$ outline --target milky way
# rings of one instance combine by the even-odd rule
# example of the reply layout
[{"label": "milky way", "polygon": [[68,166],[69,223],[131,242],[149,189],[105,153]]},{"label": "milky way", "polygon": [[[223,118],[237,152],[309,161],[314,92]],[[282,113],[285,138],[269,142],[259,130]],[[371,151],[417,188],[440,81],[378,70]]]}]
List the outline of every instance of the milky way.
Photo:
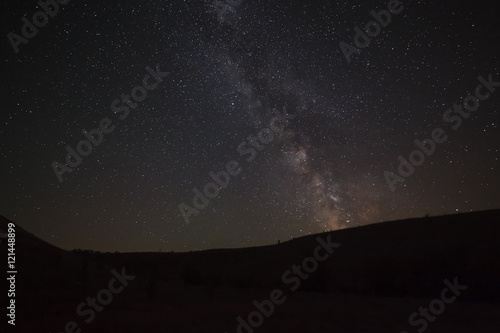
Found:
[{"label": "milky way", "polygon": [[[437,4],[421,1],[402,2],[404,9],[348,64],[339,46],[341,42],[352,44],[356,26],[364,26],[371,18],[369,11],[387,9],[387,2],[367,1],[363,3],[283,1],[265,2],[216,0],[130,3],[86,1],[68,3],[29,43],[20,45],[17,55],[6,38],[4,46],[8,52],[2,83],[5,102],[0,135],[3,194],[0,213],[54,244],[66,248],[89,248],[104,251],[177,251],[270,244],[307,234],[369,224],[392,219],[499,208],[499,118],[500,94],[496,91],[457,131],[445,128],[450,138],[393,193],[384,178],[384,172],[397,170],[399,154],[406,156],[415,149],[414,140],[427,138],[432,129],[443,125],[443,112],[472,92],[479,76],[491,74],[498,82],[497,3],[484,0],[473,8],[450,1]],[[67,144],[74,147],[85,138],[81,131],[97,128],[101,119],[108,117],[116,127],[83,162],[59,182],[50,163],[64,162]],[[183,203],[193,206],[193,188],[201,189],[210,179],[209,173],[223,171],[230,160],[237,160],[242,171],[186,225],[178,206]],[[123,121],[110,108],[112,101],[137,86],[151,67],[170,73]],[[270,120],[284,110],[293,115],[280,135],[276,135],[250,162],[238,150],[239,145],[269,126]],[[4,31],[20,34],[23,15],[39,10],[36,5],[14,3],[5,16]]]}]

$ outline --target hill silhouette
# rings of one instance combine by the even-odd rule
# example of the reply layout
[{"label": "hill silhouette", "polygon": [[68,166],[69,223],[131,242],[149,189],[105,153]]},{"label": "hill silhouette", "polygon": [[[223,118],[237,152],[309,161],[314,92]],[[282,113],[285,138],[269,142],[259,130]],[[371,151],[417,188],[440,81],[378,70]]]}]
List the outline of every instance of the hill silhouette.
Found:
[{"label": "hill silhouette", "polygon": [[[265,301],[273,289],[285,290],[286,302],[275,307],[274,311],[255,332],[418,332],[407,322],[410,315],[440,296],[445,285],[443,281],[456,279],[468,288],[434,321],[429,323],[426,332],[498,332],[500,309],[500,243],[500,210],[479,212],[387,222],[302,237],[271,246],[176,253],[98,253],[91,251],[65,251],[39,239],[16,225],[16,251],[18,276],[16,301],[18,305],[17,328],[24,332],[63,332],[67,321],[75,321],[84,332],[142,332],[237,332],[237,316],[245,318],[256,309],[253,301]],[[76,306],[107,286],[112,276],[111,269],[119,271],[123,268],[136,277],[121,293],[114,296],[113,301],[88,324],[75,311]],[[325,261],[318,263],[318,268],[293,291],[283,281],[283,273],[313,254],[319,238],[341,244]],[[0,230],[6,230],[7,219],[0,217]]]}]

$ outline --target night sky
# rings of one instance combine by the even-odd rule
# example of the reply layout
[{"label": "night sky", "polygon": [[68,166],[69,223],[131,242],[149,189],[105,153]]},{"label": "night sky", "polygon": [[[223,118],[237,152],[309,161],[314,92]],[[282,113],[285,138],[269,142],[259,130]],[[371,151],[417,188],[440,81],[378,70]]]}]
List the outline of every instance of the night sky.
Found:
[{"label": "night sky", "polygon": [[[475,91],[481,77],[500,83],[498,5],[496,1],[403,1],[387,26],[347,61],[340,47],[341,43],[355,46],[356,25],[362,30],[373,19],[369,11],[388,10],[388,1],[264,1],[243,0],[233,1],[72,1],[61,7],[35,35],[19,45],[17,54],[7,36],[11,32],[22,37],[23,15],[30,19],[41,8],[34,2],[8,1],[1,10],[3,31],[0,144],[1,192],[0,213],[48,242],[66,249],[78,248],[105,251],[180,251],[273,244],[303,235],[396,219],[500,208],[500,88],[494,92],[483,86],[479,93],[489,95],[470,116],[444,120],[443,115]],[[448,140],[435,144],[435,151],[392,191],[384,174],[398,175],[399,155],[408,160],[417,140],[429,139],[438,127]],[[66,169],[67,146],[73,149],[100,125],[108,132],[71,172],[63,172],[59,181],[54,162]],[[194,213],[195,188],[201,192],[212,177],[229,166],[233,173],[223,188],[208,186],[219,194],[207,203],[197,197],[200,208]],[[187,224],[179,205],[192,213]]]}]

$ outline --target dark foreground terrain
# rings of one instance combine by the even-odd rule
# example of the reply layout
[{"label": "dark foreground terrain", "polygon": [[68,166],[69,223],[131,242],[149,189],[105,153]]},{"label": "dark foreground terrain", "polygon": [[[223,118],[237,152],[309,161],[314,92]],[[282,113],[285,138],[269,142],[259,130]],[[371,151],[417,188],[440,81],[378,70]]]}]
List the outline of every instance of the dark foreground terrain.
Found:
[{"label": "dark foreground terrain", "polygon": [[[249,316],[255,327],[245,324],[240,326],[239,332],[357,332],[416,332],[463,333],[500,332],[500,210],[396,221],[308,236],[273,246],[185,253],[94,253],[90,251],[64,251],[41,240],[16,225],[16,326],[7,325],[4,311],[0,332],[158,332],[237,332],[239,315],[247,322]],[[5,232],[9,221],[0,216],[0,232]],[[339,243],[338,247],[328,249],[320,244],[318,237],[325,243]],[[6,259],[6,239],[1,239],[2,261]],[[7,294],[8,288],[3,278],[1,295]],[[87,299],[98,298],[93,310]],[[312,259],[316,252],[325,261]],[[307,266],[293,272],[291,266]],[[7,302],[2,296],[2,308],[6,310]],[[261,311],[253,304],[255,299],[261,306]]]}]

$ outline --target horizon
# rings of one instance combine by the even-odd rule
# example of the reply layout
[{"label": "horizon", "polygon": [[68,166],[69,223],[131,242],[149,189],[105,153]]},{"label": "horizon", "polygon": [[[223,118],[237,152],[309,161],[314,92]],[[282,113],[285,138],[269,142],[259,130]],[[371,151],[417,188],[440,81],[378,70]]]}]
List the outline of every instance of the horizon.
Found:
[{"label": "horizon", "polygon": [[[106,254],[121,253],[125,254],[130,253],[162,253],[166,254],[173,253],[188,253],[208,251],[246,249],[279,245],[309,236],[316,236],[328,233],[334,233],[343,230],[355,229],[379,225],[386,223],[403,223],[412,220],[439,218],[461,215],[485,213],[489,212],[500,211],[500,207],[499,209],[494,209],[465,212],[456,212],[453,214],[438,215],[434,216],[427,214],[425,216],[417,217],[410,217],[402,219],[383,221],[366,224],[367,225],[352,226],[340,229],[330,230],[326,230],[316,233],[312,233],[300,235],[299,236],[284,240],[279,240],[274,243],[265,244],[241,247],[230,247],[212,248],[178,251],[164,249],[141,251],[107,251],[77,247],[69,249],[60,247],[48,240],[42,239],[38,235],[34,234],[22,226],[0,214],[0,218],[6,219],[8,221],[15,223],[16,227],[21,227],[24,231],[29,233],[38,239],[48,244],[68,252],[79,251]],[[5,234],[5,238],[7,238],[7,234]]]}]

